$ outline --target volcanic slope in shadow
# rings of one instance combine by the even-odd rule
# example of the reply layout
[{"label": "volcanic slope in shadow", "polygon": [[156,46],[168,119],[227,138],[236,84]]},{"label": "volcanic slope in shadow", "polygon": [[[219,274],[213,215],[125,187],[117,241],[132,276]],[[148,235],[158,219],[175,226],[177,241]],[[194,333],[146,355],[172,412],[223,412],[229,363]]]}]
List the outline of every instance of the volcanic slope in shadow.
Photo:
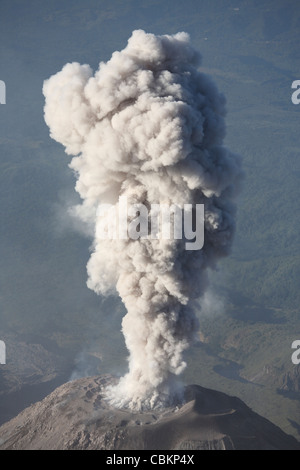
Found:
[{"label": "volcanic slope in shadow", "polygon": [[135,450],[178,450],[182,449],[201,450],[237,450],[242,449],[263,450],[300,450],[300,443],[294,438],[286,434],[279,428],[247,407],[240,399],[196,385],[190,385],[185,388],[185,401],[184,405],[146,412],[135,412],[113,408],[102,398],[105,386],[118,380],[108,375],[103,376],[83,378],[60,386],[43,400],[29,407],[17,416],[0,427],[0,450],[52,450],[87,449],[116,450],[120,449]]}]

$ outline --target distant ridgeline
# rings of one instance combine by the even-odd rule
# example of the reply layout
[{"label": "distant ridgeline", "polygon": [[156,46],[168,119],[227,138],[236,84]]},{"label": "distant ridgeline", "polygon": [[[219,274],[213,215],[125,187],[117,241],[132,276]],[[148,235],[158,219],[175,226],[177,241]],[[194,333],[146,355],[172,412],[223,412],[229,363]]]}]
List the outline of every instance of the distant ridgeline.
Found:
[{"label": "distant ridgeline", "polygon": [[4,81],[0,80],[0,104],[6,104],[6,86]]}]

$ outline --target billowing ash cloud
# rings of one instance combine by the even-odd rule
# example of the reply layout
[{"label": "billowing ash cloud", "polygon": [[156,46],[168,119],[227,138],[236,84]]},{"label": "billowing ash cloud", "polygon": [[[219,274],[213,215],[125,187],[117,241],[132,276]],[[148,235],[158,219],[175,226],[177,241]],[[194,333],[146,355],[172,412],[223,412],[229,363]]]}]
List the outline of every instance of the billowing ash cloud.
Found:
[{"label": "billowing ash cloud", "polygon": [[[116,289],[127,309],[122,328],[129,354],[129,370],[111,394],[111,400],[115,405],[137,408],[165,405],[178,392],[175,378],[185,369],[183,354],[195,337],[198,326],[192,303],[204,294],[207,284],[207,268],[213,268],[219,258],[229,253],[234,231],[235,207],[233,202],[241,177],[240,159],[223,146],[225,101],[210,78],[198,70],[202,57],[191,45],[187,33],[157,36],[138,30],[133,32],[126,48],[120,52],[115,52],[107,63],[101,62],[95,75],[88,65],[70,63],[44,83],[45,107],[45,120],[50,129],[51,137],[65,146],[67,154],[73,155],[70,167],[77,175],[76,189],[84,202],[77,209],[78,216],[96,228],[92,252],[88,265],[88,287],[101,295]],[[184,240],[170,239],[103,239],[97,236],[99,219],[97,213],[98,206],[105,203],[119,205],[121,196],[127,198],[128,204],[143,204],[150,209],[152,204],[205,204],[204,247],[200,250],[186,250]]]}]

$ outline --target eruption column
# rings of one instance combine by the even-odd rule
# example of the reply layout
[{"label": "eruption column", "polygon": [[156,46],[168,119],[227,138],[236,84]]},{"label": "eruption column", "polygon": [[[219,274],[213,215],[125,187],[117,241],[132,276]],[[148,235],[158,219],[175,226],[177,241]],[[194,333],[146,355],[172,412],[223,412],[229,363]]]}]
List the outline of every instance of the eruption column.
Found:
[{"label": "eruption column", "polygon": [[[235,198],[241,177],[240,158],[221,145],[225,134],[225,100],[209,77],[199,71],[201,55],[192,47],[187,33],[158,36],[138,30],[133,32],[125,49],[114,53],[108,63],[101,62],[95,74],[87,64],[67,63],[62,70],[45,81],[43,91],[45,98],[45,120],[50,129],[51,137],[65,146],[66,153],[73,156],[70,166],[77,176],[76,190],[82,198],[82,204],[76,208],[78,216],[94,226],[93,250],[87,266],[89,288],[100,294],[105,294],[116,289],[127,309],[121,326],[129,353],[129,370],[110,395],[114,405],[135,408],[149,408],[167,404],[178,392],[176,378],[185,368],[183,354],[197,334],[198,323],[193,308],[193,301],[202,297],[207,285],[207,268],[214,268],[218,259],[229,253],[235,226]],[[153,204],[177,205],[182,208],[186,204],[205,204],[204,247],[200,250],[187,250],[184,239],[125,238],[107,239],[97,236],[99,220],[97,213],[100,204],[112,204],[118,206],[125,196],[129,205],[142,204],[150,209]]]}]

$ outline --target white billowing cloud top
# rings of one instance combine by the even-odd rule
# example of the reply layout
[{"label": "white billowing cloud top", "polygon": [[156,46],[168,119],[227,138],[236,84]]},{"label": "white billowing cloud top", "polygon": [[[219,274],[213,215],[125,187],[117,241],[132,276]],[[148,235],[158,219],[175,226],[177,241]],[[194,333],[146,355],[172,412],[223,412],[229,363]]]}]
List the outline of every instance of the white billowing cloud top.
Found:
[{"label": "white billowing cloud top", "polygon": [[[168,404],[180,390],[175,378],[186,368],[183,355],[197,333],[198,324],[192,302],[204,294],[207,284],[207,268],[213,268],[220,257],[229,254],[235,227],[235,198],[241,178],[240,158],[221,145],[225,134],[225,101],[210,78],[198,70],[202,58],[191,45],[187,33],[159,36],[139,30],[133,32],[124,50],[114,53],[107,63],[101,62],[95,74],[89,66],[72,63],[66,64],[62,70],[45,81],[43,89],[45,100],[45,120],[50,129],[51,137],[65,146],[66,153],[73,156],[70,167],[77,175],[76,189],[82,198],[82,204],[77,209],[78,216],[94,225],[95,235],[92,254],[87,266],[89,288],[100,294],[116,289],[128,310],[121,327],[129,353],[129,370],[109,396],[114,405],[136,408],[149,408]],[[143,204],[150,208],[152,204],[205,204],[205,239],[203,249],[195,251],[186,250],[184,240],[140,239],[101,239],[97,237],[97,210],[100,204],[119,204],[119,197],[126,197],[129,204]]]}]

